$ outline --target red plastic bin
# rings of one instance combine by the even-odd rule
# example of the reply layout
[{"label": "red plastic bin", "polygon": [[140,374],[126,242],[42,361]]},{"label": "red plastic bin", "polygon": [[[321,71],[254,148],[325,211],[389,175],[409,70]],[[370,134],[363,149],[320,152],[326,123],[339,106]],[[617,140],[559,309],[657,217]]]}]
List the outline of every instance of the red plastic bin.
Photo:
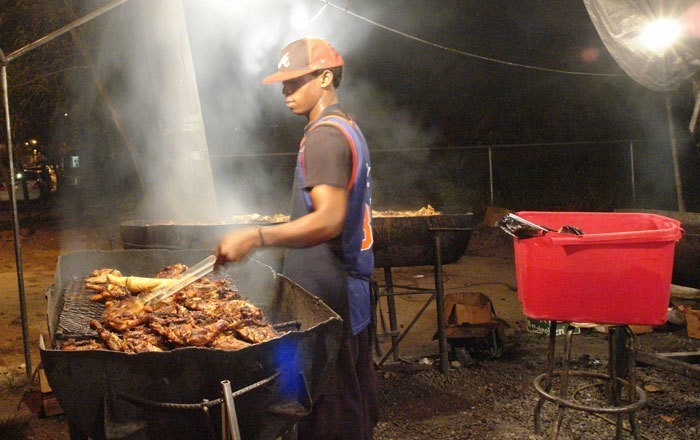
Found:
[{"label": "red plastic bin", "polygon": [[517,215],[531,222],[555,230],[567,225],[579,227],[585,234],[579,235],[551,232],[535,238],[514,239],[515,264],[518,293],[525,315],[531,319],[626,325],[660,325],[665,324],[669,301],[675,244],[683,235],[681,223],[677,220],[654,214],[644,213],[548,212],[518,212]]}]

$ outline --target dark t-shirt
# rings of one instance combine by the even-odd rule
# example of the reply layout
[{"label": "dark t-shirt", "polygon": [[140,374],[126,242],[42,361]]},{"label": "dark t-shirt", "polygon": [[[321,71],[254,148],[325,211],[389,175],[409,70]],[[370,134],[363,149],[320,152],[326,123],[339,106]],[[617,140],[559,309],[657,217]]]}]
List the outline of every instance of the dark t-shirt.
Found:
[{"label": "dark t-shirt", "polygon": [[[305,144],[304,159],[306,182],[306,189],[310,189],[317,185],[326,184],[346,189],[350,179],[352,164],[351,150],[347,139],[338,128],[327,125],[320,125],[308,133]],[[336,114],[334,111],[325,112],[321,115]]]}]

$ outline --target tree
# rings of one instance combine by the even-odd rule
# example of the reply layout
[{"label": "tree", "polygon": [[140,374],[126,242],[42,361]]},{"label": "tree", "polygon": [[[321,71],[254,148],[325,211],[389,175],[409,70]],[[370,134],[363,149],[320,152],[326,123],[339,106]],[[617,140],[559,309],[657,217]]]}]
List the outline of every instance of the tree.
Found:
[{"label": "tree", "polygon": [[[84,68],[68,36],[62,36],[10,61],[7,67],[12,136],[15,145],[23,145],[28,139],[37,139],[46,143],[54,121],[60,120],[57,115],[66,113],[70,106],[70,101],[66,86],[66,77],[76,70]],[[54,31],[69,22],[61,0],[6,0],[0,12],[0,47],[6,56]],[[7,139],[4,123],[2,129],[3,139]]]}]

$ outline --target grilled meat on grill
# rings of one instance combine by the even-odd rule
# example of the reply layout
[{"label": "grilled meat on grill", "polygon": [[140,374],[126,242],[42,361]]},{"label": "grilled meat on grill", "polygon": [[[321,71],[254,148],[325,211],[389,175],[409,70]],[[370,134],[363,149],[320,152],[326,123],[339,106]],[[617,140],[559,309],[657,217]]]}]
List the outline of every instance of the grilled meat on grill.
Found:
[{"label": "grilled meat on grill", "polygon": [[107,283],[107,275],[122,276],[121,272],[115,269],[111,268],[100,268],[102,269],[97,269],[91,272],[89,277],[85,279],[85,283],[99,284],[103,284]]},{"label": "grilled meat on grill", "polygon": [[148,322],[152,308],[149,306],[144,307],[141,303],[137,301],[136,297],[130,297],[124,300],[107,302],[103,315],[102,322],[107,326],[115,330],[122,331],[129,329]]},{"label": "grilled meat on grill", "polygon": [[260,343],[276,337],[280,335],[271,325],[267,324],[260,325],[258,324],[248,324],[236,328],[236,332],[244,339],[253,343]]},{"label": "grilled meat on grill", "polygon": [[238,350],[246,347],[251,345],[251,344],[240,339],[236,336],[235,332],[225,331],[218,334],[212,341],[210,345],[213,348],[221,349],[226,350]]},{"label": "grilled meat on grill", "polygon": [[198,304],[211,300],[228,300],[239,299],[240,295],[230,281],[225,279],[216,281],[212,281],[205,277],[178,292],[172,297],[174,301],[184,304],[188,308],[192,310],[202,310],[212,306],[201,306]]},{"label": "grilled meat on grill", "polygon": [[233,300],[220,302],[217,310],[219,314],[227,317],[232,320],[255,321],[261,321],[265,319],[262,311],[247,301],[239,300]]},{"label": "grilled meat on grill", "polygon": [[84,351],[102,349],[106,349],[105,344],[101,340],[89,339],[78,340],[71,338],[63,342],[61,346],[61,350],[72,351]]},{"label": "grilled meat on grill", "polygon": [[167,266],[163,269],[156,273],[156,278],[179,278],[177,277],[189,268],[186,265],[179,263]]},{"label": "grilled meat on grill", "polygon": [[85,287],[98,292],[90,297],[90,301],[105,303],[109,301],[125,299],[131,296],[130,292],[126,288],[111,284],[93,284],[85,283]]},{"label": "grilled meat on grill", "polygon": [[128,330],[119,335],[106,329],[97,320],[91,320],[90,325],[97,333],[107,347],[112,350],[130,353],[136,353],[150,351],[164,351],[161,347],[165,341],[149,329],[142,326],[135,329]]},{"label": "grilled meat on grill", "polygon": [[212,317],[201,312],[191,311],[184,307],[177,304],[171,304],[155,310],[152,314],[149,325],[155,332],[165,337],[175,344],[184,346],[188,345],[199,346],[205,346],[215,338],[217,334],[226,328],[228,323],[221,319],[213,321]]},{"label": "grilled meat on grill", "polygon": [[148,327],[144,326],[139,326],[135,328],[125,331],[122,335],[123,340],[128,352],[136,353],[150,351],[163,351],[167,341]]},{"label": "grilled meat on grill", "polygon": [[402,211],[390,210],[377,211],[373,210],[372,215],[373,218],[389,217],[409,217],[424,216],[441,215],[442,213],[434,209],[430,204],[426,206],[414,211],[406,210]]},{"label": "grilled meat on grill", "polygon": [[146,306],[134,295],[134,286],[156,286],[167,280],[176,278],[188,268],[182,264],[176,264],[167,267],[157,273],[156,278],[124,277],[117,270],[106,268],[93,271],[90,278],[85,279],[85,288],[97,292],[89,299],[106,303],[101,322],[93,319],[89,324],[97,333],[103,344],[95,340],[93,344],[65,343],[65,349],[96,349],[103,348],[132,353],[148,351],[160,351],[187,346],[209,347],[226,350],[236,350],[277,337],[282,335],[267,322],[261,309],[242,299],[234,284],[228,279],[214,280],[203,277],[161,303]]},{"label": "grilled meat on grill", "polygon": [[96,331],[98,335],[109,349],[117,351],[126,351],[125,349],[126,347],[122,338],[116,334],[106,329],[96,320],[91,320],[90,325],[91,328]]}]

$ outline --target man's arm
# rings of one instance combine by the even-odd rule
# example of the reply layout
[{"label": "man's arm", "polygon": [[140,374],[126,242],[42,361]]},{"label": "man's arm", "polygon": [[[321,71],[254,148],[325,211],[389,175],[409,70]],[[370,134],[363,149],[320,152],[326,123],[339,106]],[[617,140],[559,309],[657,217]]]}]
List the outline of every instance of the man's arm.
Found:
[{"label": "man's arm", "polygon": [[348,189],[322,184],[313,187],[309,192],[314,210],[308,214],[288,223],[262,228],[248,228],[231,232],[220,241],[217,251],[218,262],[239,261],[246,257],[254,249],[263,246],[272,246],[298,248],[309,247],[329,241],[341,234],[347,210],[348,196]]}]

